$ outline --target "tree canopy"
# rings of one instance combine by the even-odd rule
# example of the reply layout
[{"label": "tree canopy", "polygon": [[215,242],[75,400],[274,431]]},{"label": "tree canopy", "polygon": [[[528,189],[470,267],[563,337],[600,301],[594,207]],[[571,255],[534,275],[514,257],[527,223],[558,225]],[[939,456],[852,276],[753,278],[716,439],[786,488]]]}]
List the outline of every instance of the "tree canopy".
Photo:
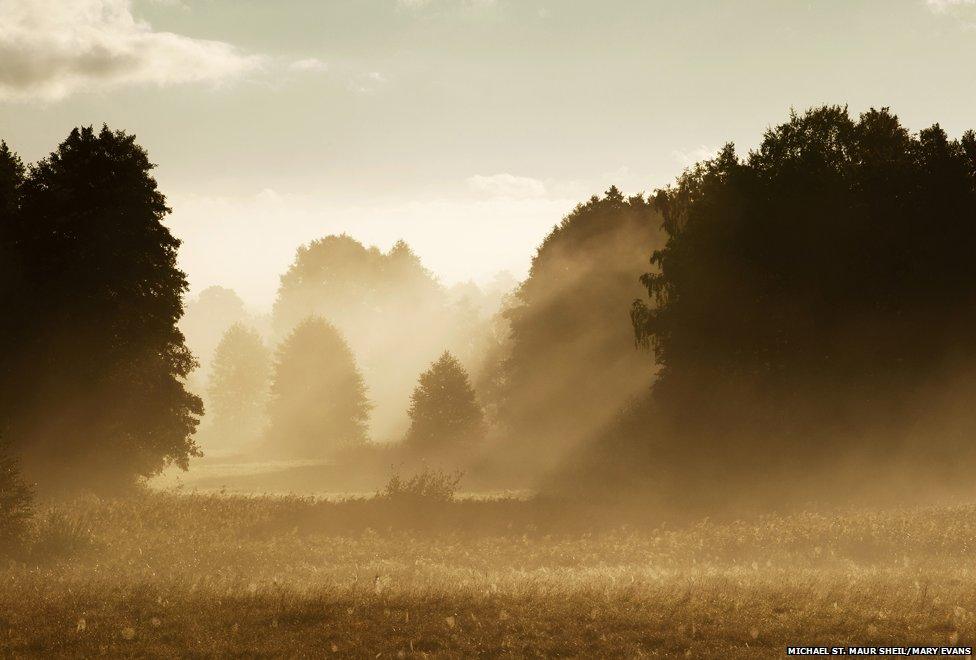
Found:
[{"label": "tree canopy", "polygon": [[[867,451],[879,455],[901,449],[923,390],[953,370],[972,366],[976,339],[976,137],[971,131],[953,141],[938,124],[912,135],[888,109],[871,110],[853,119],[844,107],[823,107],[790,116],[788,121],[767,131],[759,147],[740,159],[730,143],[716,157],[687,171],[675,185],[658,192],[653,202],[663,215],[668,242],[650,258],[655,269],[642,278],[651,299],[634,304],[633,321],[638,343],[652,348],[660,368],[655,387],[656,401],[680,430],[669,445],[686,460],[764,469],[785,463],[807,468],[815,458],[835,460],[848,451]],[[924,441],[931,456],[939,445],[950,454],[962,449],[948,433]]]},{"label": "tree canopy", "polygon": [[[186,276],[175,266],[179,242],[161,222],[170,211],[150,172],[153,166],[133,136],[103,127],[99,132],[87,127],[73,130],[58,149],[32,167],[19,187],[16,203],[1,213],[4,252],[13,253],[10,275],[4,277],[4,342],[3,397],[11,412],[9,438],[33,475],[62,486],[76,481],[103,484],[108,480],[154,474],[169,462],[183,466],[197,450],[191,437],[203,408],[200,400],[187,392],[182,382],[196,364],[175,324],[183,313],[182,299],[187,287]],[[11,171],[9,155],[0,154],[0,170]]]}]

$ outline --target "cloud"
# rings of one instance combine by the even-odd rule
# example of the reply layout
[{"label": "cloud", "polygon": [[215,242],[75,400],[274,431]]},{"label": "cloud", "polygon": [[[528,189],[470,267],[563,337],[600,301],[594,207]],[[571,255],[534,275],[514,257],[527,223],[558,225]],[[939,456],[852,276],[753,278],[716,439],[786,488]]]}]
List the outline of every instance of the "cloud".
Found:
[{"label": "cloud", "polygon": [[694,165],[699,162],[712,159],[718,154],[718,149],[701,145],[698,147],[687,151],[677,150],[672,151],[672,156],[676,162],[686,168]]},{"label": "cloud", "polygon": [[261,65],[263,58],[244,54],[229,43],[192,38],[168,32],[155,31],[149,24],[133,17],[131,0],[0,0],[0,99],[25,100],[57,100],[83,90],[102,89],[131,84],[163,85],[200,82],[214,83],[237,77]]},{"label": "cloud", "polygon": [[466,181],[469,189],[473,192],[490,197],[513,199],[527,199],[544,197],[546,193],[546,186],[542,181],[532,178],[515,176],[508,173],[502,173],[489,176],[477,175],[469,177]]},{"label": "cloud", "polygon": [[289,64],[288,68],[293,71],[308,72],[323,72],[328,70],[328,64],[314,57],[294,61]]},{"label": "cloud", "polygon": [[364,94],[370,94],[376,92],[382,86],[388,82],[388,78],[380,72],[374,71],[358,75],[350,79],[348,84],[349,88],[356,92]]},{"label": "cloud", "polygon": [[954,7],[957,7],[965,5],[976,5],[976,0],[926,0],[926,4],[932,11],[940,13],[945,12]]}]

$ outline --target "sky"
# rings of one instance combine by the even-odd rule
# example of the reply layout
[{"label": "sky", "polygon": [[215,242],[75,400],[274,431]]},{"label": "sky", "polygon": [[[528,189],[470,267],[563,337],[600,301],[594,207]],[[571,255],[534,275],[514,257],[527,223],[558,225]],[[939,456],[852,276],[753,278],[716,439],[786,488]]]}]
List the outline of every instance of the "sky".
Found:
[{"label": "sky", "polygon": [[46,156],[74,126],[103,123],[135,134],[157,165],[156,177],[173,210],[168,226],[184,241],[179,258],[195,292],[214,284],[231,287],[258,309],[268,307],[298,244],[340,231],[385,250],[402,237],[443,282],[489,281],[500,270],[524,277],[540,239],[575,205],[615,184],[627,193],[651,192],[730,140],[745,152],[790,111],[827,103],[847,104],[853,112],[888,105],[913,131],[938,122],[953,136],[976,125],[976,0],[708,0],[0,0],[0,135],[29,162]]}]

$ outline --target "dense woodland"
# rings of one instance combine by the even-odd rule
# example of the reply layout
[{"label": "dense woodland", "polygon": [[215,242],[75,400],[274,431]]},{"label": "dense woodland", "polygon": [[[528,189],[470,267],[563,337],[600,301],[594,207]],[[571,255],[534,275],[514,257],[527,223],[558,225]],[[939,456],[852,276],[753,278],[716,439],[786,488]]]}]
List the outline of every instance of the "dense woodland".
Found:
[{"label": "dense woodland", "polygon": [[976,417],[968,400],[976,391],[976,134],[951,139],[938,125],[911,134],[887,108],[852,117],[844,107],[819,107],[767,130],[758,147],[741,156],[730,143],[715,158],[690,167],[673,185],[652,194],[627,197],[615,187],[578,205],[540,244],[527,278],[516,286],[443,286],[402,240],[386,252],[341,234],[299,246],[269,316],[251,313],[233,291],[214,286],[188,302],[186,277],[175,265],[179,243],[163,224],[169,209],[151,174],[154,165],[132,135],[108,129],[77,128],[46,158],[27,167],[4,143],[0,150],[0,433],[0,512],[8,529],[22,523],[32,493],[124,490],[170,465],[184,466],[201,453],[224,452],[263,460],[333,461],[349,473],[431,465],[498,486],[522,485],[557,497],[625,500],[655,510],[780,505],[799,499],[867,497],[878,491],[910,498],[916,493],[894,487],[905,470],[946,485],[972,468]]}]

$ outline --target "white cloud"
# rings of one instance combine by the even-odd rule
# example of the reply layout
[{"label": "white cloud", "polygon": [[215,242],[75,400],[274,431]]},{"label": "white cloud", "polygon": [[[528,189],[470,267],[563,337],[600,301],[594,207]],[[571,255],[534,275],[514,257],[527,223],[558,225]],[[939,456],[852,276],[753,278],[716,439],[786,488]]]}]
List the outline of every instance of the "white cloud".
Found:
[{"label": "white cloud", "polygon": [[328,70],[328,64],[314,57],[310,58],[302,59],[291,62],[288,67],[290,70],[304,72],[323,72]]},{"label": "white cloud", "polygon": [[946,12],[951,8],[966,5],[976,5],[976,0],[926,0],[927,7],[936,12]]},{"label": "white cloud", "polygon": [[151,84],[162,85],[197,82],[218,82],[237,77],[261,64],[262,58],[242,53],[226,42],[197,39],[168,32],[155,31],[149,24],[134,17],[131,0],[0,0],[0,99],[28,100],[33,99],[56,100],[82,90],[101,89],[130,84]]},{"label": "white cloud", "polygon": [[533,178],[516,176],[508,173],[501,173],[490,176],[478,175],[469,177],[466,181],[469,189],[473,192],[491,197],[513,199],[526,199],[544,197],[546,193],[546,186],[542,181]]},{"label": "white cloud", "polygon": [[679,150],[672,151],[672,158],[684,168],[690,167],[701,161],[713,159],[718,153],[718,149],[700,145],[699,147],[685,151]]},{"label": "white cloud", "polygon": [[355,76],[349,80],[348,85],[350,89],[356,92],[364,94],[370,94],[378,91],[380,87],[384,85],[388,82],[388,78],[380,72],[373,71]]}]

